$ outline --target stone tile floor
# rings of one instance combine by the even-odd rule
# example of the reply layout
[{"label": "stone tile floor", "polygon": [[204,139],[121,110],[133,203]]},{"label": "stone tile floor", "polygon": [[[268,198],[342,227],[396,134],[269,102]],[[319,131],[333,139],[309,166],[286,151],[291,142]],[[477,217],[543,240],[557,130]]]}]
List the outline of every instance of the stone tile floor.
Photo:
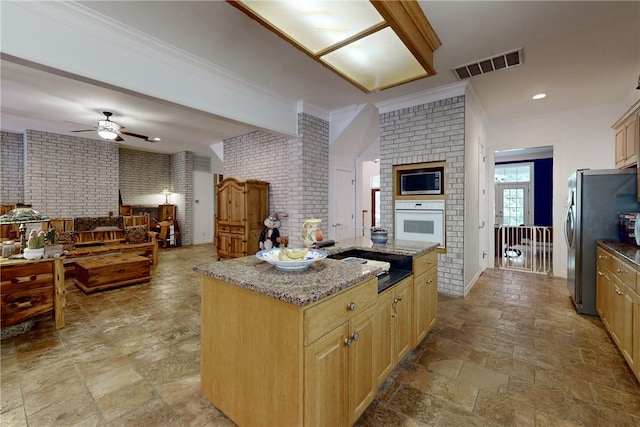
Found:
[{"label": "stone tile floor", "polygon": [[[377,398],[358,421],[357,426],[640,426],[640,386],[597,318],[577,315],[572,306],[563,279],[490,269],[484,273],[465,300],[440,297],[438,322],[425,341],[413,351],[380,388]],[[29,333],[1,342],[0,426],[234,426],[232,422],[199,395],[199,275],[192,271],[193,265],[215,261],[212,244],[161,250],[159,266],[154,268],[152,282],[86,296],[67,279],[67,327],[56,331],[50,316],[42,316]]]}]

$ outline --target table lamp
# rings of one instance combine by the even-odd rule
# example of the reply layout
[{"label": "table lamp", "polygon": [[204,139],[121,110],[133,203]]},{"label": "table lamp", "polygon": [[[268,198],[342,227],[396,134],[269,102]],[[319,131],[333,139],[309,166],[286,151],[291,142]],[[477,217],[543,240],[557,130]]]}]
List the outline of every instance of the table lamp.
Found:
[{"label": "table lamp", "polygon": [[167,186],[162,190],[161,194],[165,195],[165,204],[168,204],[168,196],[172,194],[172,193]]}]

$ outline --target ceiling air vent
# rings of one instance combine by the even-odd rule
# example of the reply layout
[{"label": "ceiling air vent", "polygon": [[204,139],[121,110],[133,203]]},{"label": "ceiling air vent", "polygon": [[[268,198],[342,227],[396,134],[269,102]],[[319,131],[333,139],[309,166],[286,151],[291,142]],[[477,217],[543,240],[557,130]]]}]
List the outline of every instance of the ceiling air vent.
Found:
[{"label": "ceiling air vent", "polygon": [[487,58],[453,68],[452,70],[459,80],[466,79],[478,75],[487,73],[493,71],[517,66],[523,64],[523,48],[519,48],[519,49],[507,52],[493,57]]}]

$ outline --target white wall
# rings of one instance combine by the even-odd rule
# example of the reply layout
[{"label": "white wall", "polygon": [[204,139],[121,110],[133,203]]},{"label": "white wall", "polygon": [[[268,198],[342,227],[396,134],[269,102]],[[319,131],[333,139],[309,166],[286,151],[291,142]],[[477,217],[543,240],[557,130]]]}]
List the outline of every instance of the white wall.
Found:
[{"label": "white wall", "polygon": [[[480,186],[478,181],[480,176],[488,177],[487,164],[485,161],[485,169],[483,174],[480,173],[480,161],[479,142],[486,146],[486,139],[481,107],[474,94],[471,87],[467,86],[466,90],[465,115],[465,174],[464,183],[465,187],[464,206],[464,271],[465,297],[486,266],[486,259],[482,260],[481,253],[491,253],[486,246],[489,239],[488,235],[490,231],[486,219],[487,213],[485,208],[481,213],[481,206],[487,208],[487,194],[480,194],[478,189],[487,185]],[[484,228],[479,227],[484,220]]]},{"label": "white wall", "polygon": [[[553,176],[554,185],[553,210],[554,245],[553,250],[553,275],[566,278],[567,270],[567,248],[564,239],[564,217],[567,205],[567,178],[574,171],[581,168],[600,169],[614,168],[614,134],[611,126],[630,106],[623,104],[612,104],[562,112],[551,115],[533,116],[488,124],[488,146],[489,164],[494,165],[494,152],[507,149],[552,146],[554,155]],[[493,186],[490,186],[489,200],[495,200]],[[493,169],[489,175],[493,177]]]},{"label": "white wall", "polygon": [[195,170],[193,176],[194,199],[193,240],[193,244],[213,243],[214,235],[214,197],[213,174],[209,172]]}]

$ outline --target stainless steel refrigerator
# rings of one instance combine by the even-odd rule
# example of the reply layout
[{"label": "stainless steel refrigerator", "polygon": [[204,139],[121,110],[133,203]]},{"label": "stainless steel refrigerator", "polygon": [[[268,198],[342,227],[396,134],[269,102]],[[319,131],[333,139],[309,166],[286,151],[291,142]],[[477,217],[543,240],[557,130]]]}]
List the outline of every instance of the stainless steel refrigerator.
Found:
[{"label": "stainless steel refrigerator", "polygon": [[625,212],[640,212],[640,206],[637,201],[637,183],[636,168],[619,170],[578,170],[568,178],[568,204],[565,222],[565,237],[568,247],[567,284],[569,292],[578,312],[583,314],[596,315],[596,239],[609,239],[620,240],[618,228],[618,214]]}]

